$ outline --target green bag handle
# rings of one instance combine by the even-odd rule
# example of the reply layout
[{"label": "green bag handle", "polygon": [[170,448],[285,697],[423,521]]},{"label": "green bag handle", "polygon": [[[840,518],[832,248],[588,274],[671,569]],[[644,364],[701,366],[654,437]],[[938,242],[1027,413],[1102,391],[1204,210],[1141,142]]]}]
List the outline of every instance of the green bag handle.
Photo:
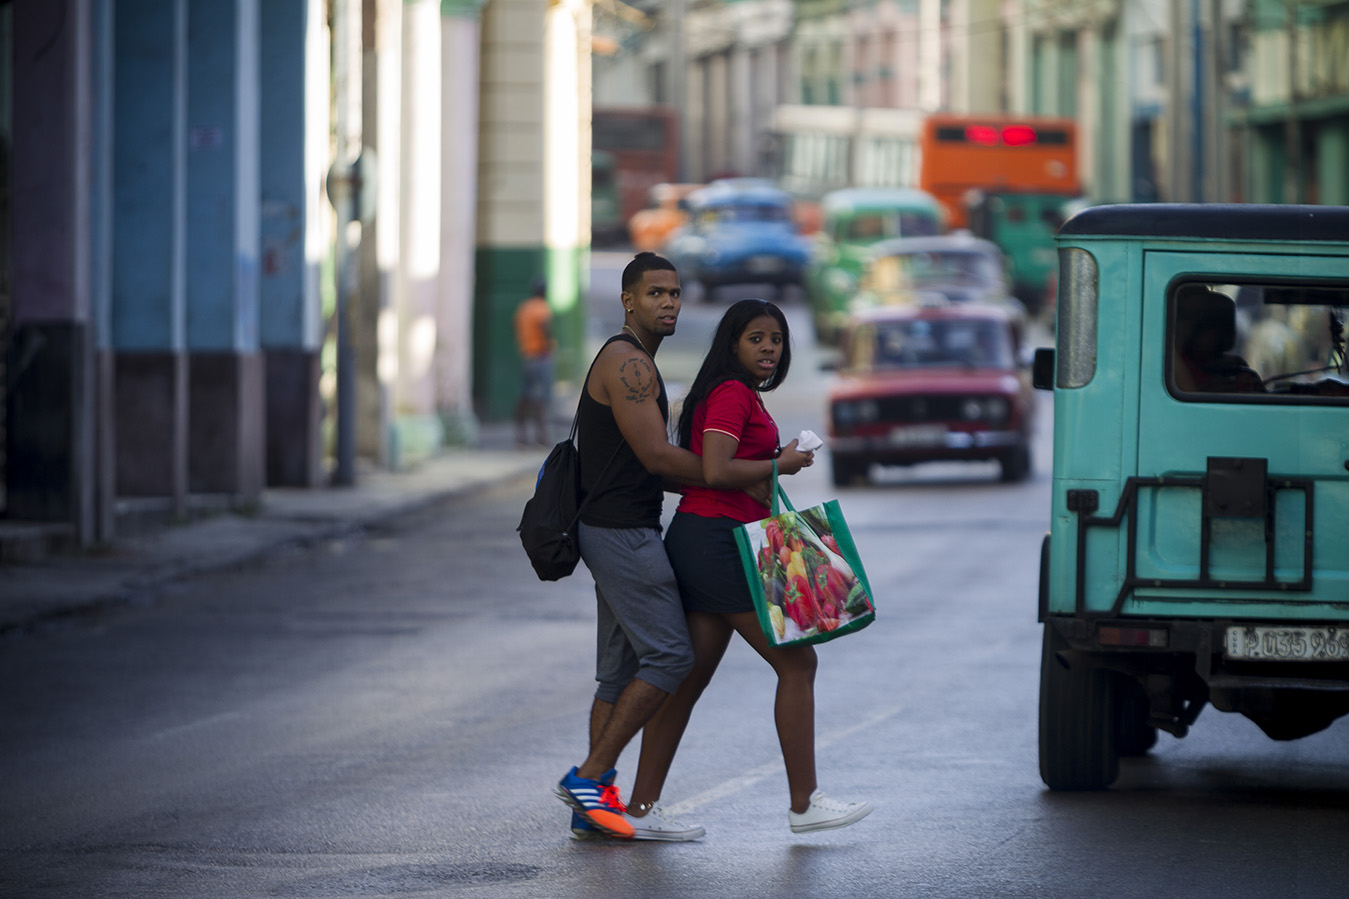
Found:
[{"label": "green bag handle", "polygon": [[796,511],[785,491],[782,487],[779,480],[777,458],[772,459],[772,479],[773,483],[771,511],[773,516],[780,514],[779,497],[789,511]]}]

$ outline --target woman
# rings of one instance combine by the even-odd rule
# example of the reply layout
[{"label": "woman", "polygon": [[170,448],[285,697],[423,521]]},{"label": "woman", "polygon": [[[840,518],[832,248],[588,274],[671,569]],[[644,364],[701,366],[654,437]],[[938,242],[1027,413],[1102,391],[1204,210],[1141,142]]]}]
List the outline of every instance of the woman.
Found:
[{"label": "woman", "polygon": [[737,633],[774,668],[778,678],[775,719],[790,790],[789,824],[795,833],[845,826],[861,819],[873,809],[869,803],[843,803],[829,798],[816,788],[813,684],[817,658],[812,646],[774,647],[764,636],[749,592],[733,532],[741,525],[768,517],[772,512],[743,490],[770,477],[775,457],[779,475],[793,475],[813,462],[813,453],[799,452],[795,440],[780,449],[777,427],[759,395],[782,384],[791,360],[789,324],[779,307],[767,301],[747,298],[730,307],[719,324],[711,348],[684,401],[678,424],[678,444],[701,456],[706,487],[686,487],[664,541],[677,578],[695,652],[695,669],[644,728],[639,767],[628,808],[631,815],[661,814],[656,804],[692,709],[718,667],[733,633]]}]

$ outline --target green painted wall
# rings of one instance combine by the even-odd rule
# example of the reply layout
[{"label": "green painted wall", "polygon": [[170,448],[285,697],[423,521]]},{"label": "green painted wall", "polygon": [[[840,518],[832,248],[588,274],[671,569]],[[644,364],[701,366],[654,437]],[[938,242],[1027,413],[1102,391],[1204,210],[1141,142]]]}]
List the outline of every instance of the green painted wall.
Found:
[{"label": "green painted wall", "polygon": [[1319,201],[1323,204],[1334,205],[1349,205],[1349,119],[1341,118],[1324,123],[1319,136],[1317,152],[1318,170]]},{"label": "green painted wall", "polygon": [[558,342],[557,381],[575,381],[589,362],[585,355],[585,293],[588,286],[589,247],[553,249],[538,247],[479,247],[475,255],[473,396],[478,416],[485,421],[505,421],[513,415],[520,384],[520,360],[515,343],[513,317],[516,307],[529,293],[533,280],[541,274],[548,278],[550,303],[554,310],[554,332]]}]

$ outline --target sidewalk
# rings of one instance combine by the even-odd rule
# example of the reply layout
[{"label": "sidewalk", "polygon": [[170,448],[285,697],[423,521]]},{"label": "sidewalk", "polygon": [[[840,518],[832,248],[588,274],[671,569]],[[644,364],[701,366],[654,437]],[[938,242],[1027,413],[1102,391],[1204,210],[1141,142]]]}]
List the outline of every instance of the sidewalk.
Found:
[{"label": "sidewalk", "polygon": [[[268,489],[255,514],[222,513],[117,539],[113,545],[87,554],[47,555],[38,561],[0,564],[0,636],[141,601],[164,585],[210,572],[246,565],[279,553],[353,535],[450,498],[536,473],[550,447],[515,448],[513,422],[484,423],[475,449],[446,449],[443,454],[399,472],[372,470],[358,472],[355,486],[347,488]],[[709,335],[687,327],[679,337],[661,346],[660,369],[672,401],[683,394],[700,365]],[[561,440],[570,428],[579,395],[576,385],[559,383],[552,414],[552,439]],[[806,375],[787,385],[775,401],[787,408],[800,390],[811,396],[806,405],[814,406],[816,389]],[[795,348],[800,372],[818,372],[814,344],[804,341]],[[587,349],[592,357],[608,334],[597,320]],[[794,328],[805,327],[804,308],[798,304],[786,309]]]},{"label": "sidewalk", "polygon": [[[515,448],[511,424],[485,425],[477,448],[448,450],[401,473],[376,470],[359,472],[355,486],[265,490],[258,512],[249,515],[224,513],[154,530],[145,535],[116,540],[113,546],[86,554],[49,555],[35,562],[0,565],[0,636],[139,601],[156,588],[190,577],[252,563],[282,552],[361,532],[444,500],[535,473],[548,452],[546,447]],[[554,424],[556,439],[566,436],[561,425]]]}]

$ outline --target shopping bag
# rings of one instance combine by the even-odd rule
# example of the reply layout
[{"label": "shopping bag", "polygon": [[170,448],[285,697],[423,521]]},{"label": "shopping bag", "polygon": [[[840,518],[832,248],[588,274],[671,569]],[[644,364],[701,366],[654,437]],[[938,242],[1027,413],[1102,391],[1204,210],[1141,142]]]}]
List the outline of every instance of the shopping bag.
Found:
[{"label": "shopping bag", "polygon": [[831,500],[797,512],[777,481],[775,465],[772,516],[734,530],[742,564],[761,627],[770,644],[780,646],[821,643],[864,628],[875,620],[873,595],[854,542],[837,500]]}]

